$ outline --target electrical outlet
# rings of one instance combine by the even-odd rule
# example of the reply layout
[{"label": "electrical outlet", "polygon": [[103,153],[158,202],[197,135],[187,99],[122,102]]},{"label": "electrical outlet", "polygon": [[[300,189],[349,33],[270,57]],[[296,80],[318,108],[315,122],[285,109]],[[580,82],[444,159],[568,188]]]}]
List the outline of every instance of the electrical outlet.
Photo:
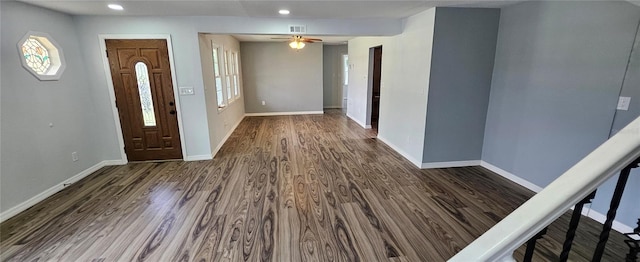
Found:
[{"label": "electrical outlet", "polygon": [[264,107],[266,104],[266,102],[264,100],[261,102]]},{"label": "electrical outlet", "polygon": [[619,97],[618,105],[617,106],[617,110],[624,110],[624,111],[628,110],[630,104],[631,98],[632,97],[621,97],[623,96]]},{"label": "electrical outlet", "polygon": [[77,152],[73,152],[71,153],[72,159],[72,161],[75,162],[79,160],[78,155],[78,153]]}]

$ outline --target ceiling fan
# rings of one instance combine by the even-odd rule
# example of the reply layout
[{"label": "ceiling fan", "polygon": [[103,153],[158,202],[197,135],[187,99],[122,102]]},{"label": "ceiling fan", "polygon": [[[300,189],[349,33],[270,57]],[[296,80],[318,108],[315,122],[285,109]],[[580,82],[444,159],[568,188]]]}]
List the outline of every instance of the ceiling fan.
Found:
[{"label": "ceiling fan", "polygon": [[302,36],[298,35],[293,35],[292,37],[282,38],[271,38],[274,39],[278,39],[289,40],[289,46],[294,49],[302,49],[305,45],[305,43],[309,43],[320,42],[322,41],[322,39],[314,38],[306,38]]}]

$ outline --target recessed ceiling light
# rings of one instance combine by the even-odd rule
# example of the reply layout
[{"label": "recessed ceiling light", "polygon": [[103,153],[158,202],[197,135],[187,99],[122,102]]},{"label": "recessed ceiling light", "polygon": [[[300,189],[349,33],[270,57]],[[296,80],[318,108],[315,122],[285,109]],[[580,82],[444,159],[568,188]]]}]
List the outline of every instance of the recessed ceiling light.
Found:
[{"label": "recessed ceiling light", "polygon": [[124,9],[123,6],[116,4],[109,4],[108,7],[109,8],[113,10],[122,10]]},{"label": "recessed ceiling light", "polygon": [[283,10],[279,10],[279,14],[286,15],[290,14],[290,11],[285,9],[281,9]]}]

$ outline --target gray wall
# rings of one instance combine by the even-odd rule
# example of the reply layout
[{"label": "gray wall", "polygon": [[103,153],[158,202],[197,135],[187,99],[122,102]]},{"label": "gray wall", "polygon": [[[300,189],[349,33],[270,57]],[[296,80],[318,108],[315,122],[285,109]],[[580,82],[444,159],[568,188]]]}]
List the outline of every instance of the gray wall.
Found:
[{"label": "gray wall", "polygon": [[209,134],[206,123],[206,109],[205,105],[202,74],[197,33],[193,27],[191,20],[186,17],[113,17],[91,16],[74,17],[87,67],[89,77],[94,80],[89,87],[96,102],[94,106],[100,120],[100,133],[96,135],[101,138],[107,159],[121,159],[120,152],[112,108],[109,99],[109,88],[108,83],[112,79],[105,72],[103,63],[104,55],[100,49],[99,35],[104,34],[130,35],[132,37],[142,34],[170,34],[173,48],[174,66],[176,73],[173,77],[179,86],[193,87],[195,94],[187,96],[178,96],[182,123],[182,131],[184,135],[186,154],[185,158],[211,156]]},{"label": "gray wall", "polygon": [[326,108],[341,108],[343,99],[343,79],[342,56],[348,53],[347,45],[323,45],[323,106]]},{"label": "gray wall", "polygon": [[[640,115],[640,35],[637,34],[629,65],[620,96],[624,96],[631,97],[631,103],[628,111],[617,110],[615,114],[614,121],[612,128],[612,134],[616,133],[625,126]],[[637,201],[640,197],[640,169],[635,168],[632,172],[626,186],[617,216],[619,221],[632,227],[640,216],[640,206]],[[592,208],[598,210],[607,210],[613,192],[618,178],[617,175],[604,184],[599,188],[598,197],[593,201]]]},{"label": "gray wall", "polygon": [[[179,86],[194,87],[195,95],[179,97],[187,159],[210,158],[214,141],[210,142],[198,37],[199,32],[251,34],[285,34],[289,24],[306,24],[314,35],[395,35],[402,31],[401,19],[317,19],[309,20],[270,18],[141,16],[70,16],[12,1],[1,1],[2,49],[2,114],[1,187],[0,211],[5,211],[104,160],[121,160],[113,112],[110,103],[108,83],[112,79],[105,73],[98,35],[103,34],[128,35],[132,37],[142,34],[156,34],[171,35],[176,74],[175,78]],[[61,80],[52,82],[39,82],[20,66],[16,43],[28,30],[37,30],[49,33],[64,47],[68,66]],[[80,156],[79,162],[70,162],[70,154],[75,150]],[[238,111],[233,114],[227,114],[228,125],[232,125]],[[55,124],[53,128],[48,128],[49,121]]]},{"label": "gray wall", "polygon": [[224,139],[233,132],[236,126],[243,118],[245,113],[244,109],[244,97],[242,91],[242,71],[241,73],[242,64],[239,60],[239,85],[241,90],[240,97],[229,104],[222,110],[218,109],[214,70],[213,67],[212,42],[225,50],[229,50],[238,52],[239,59],[243,56],[239,51],[239,43],[233,36],[225,35],[199,34],[200,56],[204,86],[206,110],[209,134],[209,139],[213,156],[222,146],[225,141]]},{"label": "gray wall", "polygon": [[[613,121],[617,101],[640,14],[640,8],[623,1],[597,2],[573,2],[537,1],[517,4],[502,9],[496,55],[482,157],[485,161],[535,184],[544,187],[607,139]],[[601,206],[593,206],[597,212],[607,213]],[[619,216],[620,221],[628,222],[632,218]],[[637,204],[633,216],[638,218]],[[600,192],[598,198],[607,194]]]},{"label": "gray wall", "polygon": [[[308,44],[301,50],[291,49],[286,42],[244,42],[240,44],[245,102],[245,112],[250,113],[318,111],[323,111],[323,78],[322,74],[323,66],[323,49],[321,43]],[[265,105],[260,104],[265,100]]]},{"label": "gray wall", "polygon": [[423,163],[454,161],[481,160],[486,116],[489,98],[500,14],[500,9],[476,8],[436,8],[434,38],[431,66],[431,75],[429,86],[424,145]]},{"label": "gray wall", "polygon": [[614,120],[611,131],[612,135],[616,133],[640,115],[640,32],[638,30],[631,54],[628,67],[620,94],[620,96],[631,97],[631,102],[628,111],[620,110],[616,110]]},{"label": "gray wall", "polygon": [[[104,54],[100,51],[98,35],[103,34],[131,35],[144,34],[170,34],[173,46],[174,65],[176,70],[175,78],[179,86],[194,87],[195,95],[179,97],[187,158],[202,158],[211,155],[211,144],[216,142],[210,142],[207,121],[204,85],[199,48],[198,33],[239,34],[285,34],[289,24],[305,24],[310,29],[309,33],[321,35],[357,35],[361,34],[386,35],[393,35],[401,32],[401,21],[397,19],[316,19],[310,20],[266,18],[215,17],[201,16],[75,16],[74,21],[80,39],[82,52],[87,63],[87,74],[92,81],[89,87],[95,100],[95,106],[100,127],[97,136],[101,138],[101,145],[105,153],[104,159],[119,159],[120,155],[114,118],[109,99],[107,81],[111,81],[104,70],[103,61]],[[320,85],[319,97],[322,97]]]},{"label": "gray wall", "polygon": [[[1,193],[0,211],[4,212],[100,162],[103,158],[101,147],[96,144],[101,140],[97,130],[98,122],[93,105],[94,104],[89,87],[91,82],[87,75],[73,21],[70,16],[17,2],[2,1],[0,5],[1,13],[1,113],[2,125],[0,169],[1,167],[0,188]],[[16,43],[29,31],[47,32],[63,49],[66,60],[66,69],[59,81],[39,81],[22,67]],[[72,162],[70,154],[75,151],[79,156],[78,162]]]}]

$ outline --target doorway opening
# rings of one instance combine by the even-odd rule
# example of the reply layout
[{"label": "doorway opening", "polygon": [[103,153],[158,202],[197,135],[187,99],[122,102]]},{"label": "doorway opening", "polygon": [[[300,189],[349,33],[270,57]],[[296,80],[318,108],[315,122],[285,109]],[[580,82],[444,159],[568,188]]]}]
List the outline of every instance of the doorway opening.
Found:
[{"label": "doorway opening", "polygon": [[342,57],[342,83],[343,87],[342,92],[342,108],[343,112],[346,112],[347,108],[348,96],[348,92],[349,72],[349,65],[348,54],[343,54]]},{"label": "doorway opening", "polygon": [[369,56],[368,91],[368,96],[370,114],[369,123],[372,129],[377,132],[379,120],[380,102],[381,75],[382,57],[382,46],[377,46],[369,49]]}]

